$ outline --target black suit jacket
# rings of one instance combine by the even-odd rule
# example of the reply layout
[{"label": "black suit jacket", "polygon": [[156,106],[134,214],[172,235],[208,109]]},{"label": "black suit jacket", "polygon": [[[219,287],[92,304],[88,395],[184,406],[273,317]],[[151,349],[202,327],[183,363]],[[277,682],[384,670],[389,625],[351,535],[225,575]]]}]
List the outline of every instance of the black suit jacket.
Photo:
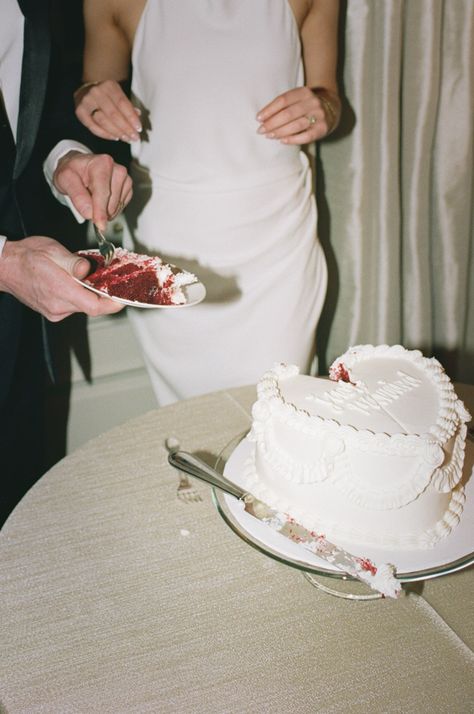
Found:
[{"label": "black suit jacket", "polygon": [[48,0],[35,1],[29,0],[21,0],[20,7],[25,16],[24,47],[21,80],[19,112],[16,147],[7,126],[3,123],[1,136],[2,164],[0,206],[0,232],[7,234],[9,238],[14,239],[24,236],[22,221],[22,203],[18,194],[18,189],[31,167],[30,161],[37,138],[47,91],[48,73],[51,54],[51,40],[48,22],[49,6]]},{"label": "black suit jacket", "polygon": [[[56,218],[64,235],[64,219],[71,221],[71,231],[74,221],[68,211],[53,198],[43,175],[42,164],[48,153],[60,139],[69,138],[88,142],[88,135],[74,116],[72,91],[77,84],[77,77],[67,77],[65,64],[59,54],[60,48],[52,31],[52,19],[57,20],[59,11],[68,12],[64,2],[55,7],[53,0],[17,0],[25,18],[24,43],[16,146],[8,126],[0,129],[0,233],[14,240],[30,235],[49,235],[61,239],[63,235],[55,235],[54,227]],[[0,293],[0,429],[2,416],[2,408],[13,376],[21,331],[25,321],[25,307],[9,294]]]}]

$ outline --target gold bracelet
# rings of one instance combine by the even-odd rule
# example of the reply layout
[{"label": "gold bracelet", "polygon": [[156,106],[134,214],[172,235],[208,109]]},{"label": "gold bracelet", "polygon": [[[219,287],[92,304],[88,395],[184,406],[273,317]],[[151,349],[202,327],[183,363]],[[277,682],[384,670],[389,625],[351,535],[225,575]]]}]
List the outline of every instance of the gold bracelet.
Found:
[{"label": "gold bracelet", "polygon": [[88,81],[90,82],[85,82],[82,84],[75,90],[74,95],[75,95],[84,90],[89,88],[90,87],[95,86],[100,83],[97,81]]},{"label": "gold bracelet", "polygon": [[327,94],[327,90],[320,88],[312,89],[313,93],[317,96],[321,103],[324,113],[325,113],[328,126],[328,134],[330,134],[336,127],[338,123],[338,113],[332,102],[328,99]]}]

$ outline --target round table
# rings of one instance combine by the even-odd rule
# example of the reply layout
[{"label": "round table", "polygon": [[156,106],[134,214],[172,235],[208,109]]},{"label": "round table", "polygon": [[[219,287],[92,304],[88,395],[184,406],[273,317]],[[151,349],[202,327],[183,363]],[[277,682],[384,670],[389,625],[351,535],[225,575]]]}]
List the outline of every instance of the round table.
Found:
[{"label": "round table", "polygon": [[[184,448],[212,463],[232,438],[248,429],[255,387],[247,387],[208,395],[149,412],[91,440],[47,472],[17,506],[0,533],[1,592],[0,597],[1,711],[16,714],[188,712],[192,713],[367,712],[468,712],[474,709],[474,655],[473,568],[410,586],[402,599],[355,602],[335,598],[316,589],[299,572],[260,553],[235,535],[217,512],[206,484],[197,483],[202,502],[184,503],[176,497],[178,473],[168,465],[164,440],[174,435]],[[472,408],[474,388],[459,391]]]}]

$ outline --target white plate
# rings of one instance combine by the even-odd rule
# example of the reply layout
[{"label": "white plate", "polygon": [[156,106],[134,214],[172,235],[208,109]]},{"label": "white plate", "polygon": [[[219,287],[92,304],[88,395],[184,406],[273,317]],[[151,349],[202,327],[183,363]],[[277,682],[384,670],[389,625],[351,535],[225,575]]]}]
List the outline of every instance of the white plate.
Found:
[{"label": "white plate", "polygon": [[[110,299],[116,302],[129,306],[150,309],[158,308],[163,309],[173,309],[190,307],[203,301],[206,295],[206,289],[202,282],[196,282],[181,288],[186,298],[186,303],[174,305],[165,305],[149,303],[144,303],[137,301],[133,301],[123,298],[111,295],[90,285],[86,281],[73,278],[80,284],[89,290],[97,294]],[[95,249],[90,250],[81,250],[80,253],[84,255],[88,254],[92,256],[100,253]]]},{"label": "white plate", "polygon": [[[368,558],[375,563],[389,562],[396,567],[397,577],[401,582],[423,580],[454,572],[467,567],[474,563],[474,478],[472,474],[474,459],[474,444],[467,441],[465,463],[466,501],[460,522],[450,535],[430,549],[406,551],[367,547],[340,541],[336,543],[355,555]],[[228,525],[244,540],[268,555],[289,565],[310,572],[333,577],[341,578],[345,575],[333,566],[257,520],[244,510],[242,502],[233,497],[214,490],[214,499],[220,513]],[[226,478],[244,487],[242,476],[245,462],[250,454],[252,445],[247,439],[240,436],[228,445],[221,456],[221,470],[224,462],[223,471]]]}]

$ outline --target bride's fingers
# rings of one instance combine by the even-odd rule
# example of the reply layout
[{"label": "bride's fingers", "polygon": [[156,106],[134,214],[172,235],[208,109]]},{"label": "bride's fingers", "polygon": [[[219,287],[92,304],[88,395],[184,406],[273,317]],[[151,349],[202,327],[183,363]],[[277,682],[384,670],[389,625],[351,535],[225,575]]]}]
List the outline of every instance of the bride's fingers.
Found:
[{"label": "bride's fingers", "polygon": [[295,135],[299,135],[303,132],[306,134],[311,135],[310,141],[313,140],[317,133],[317,128],[318,118],[314,115],[304,115],[293,121],[289,122],[278,128],[272,131],[263,133],[265,137],[271,139],[278,139],[282,140]]},{"label": "bride's fingers", "polygon": [[107,81],[92,85],[86,93],[79,91],[76,95],[76,114],[80,121],[95,134],[102,138],[129,141],[137,141],[142,127],[139,116],[136,109],[124,93],[118,82],[107,80]]},{"label": "bride's fingers", "polygon": [[118,138],[116,131],[111,133],[101,126],[97,121],[96,115],[100,112],[100,108],[90,102],[83,100],[76,106],[76,115],[80,122],[95,135],[103,139],[111,140],[117,140]]},{"label": "bride's fingers", "polygon": [[259,122],[264,123],[269,119],[283,110],[293,105],[299,101],[311,98],[312,94],[311,90],[307,87],[299,87],[287,91],[277,97],[265,106],[258,112],[256,117]]},{"label": "bride's fingers", "polygon": [[142,129],[141,122],[137,110],[117,83],[113,83],[109,88],[108,83],[104,88],[107,100],[110,102],[105,105],[100,105],[108,120],[112,122],[119,131],[119,137],[124,141],[136,141],[140,139],[139,134]]},{"label": "bride's fingers", "polygon": [[308,122],[313,125],[318,119],[323,118],[324,114],[318,103],[308,102],[299,102],[285,109],[284,109],[273,116],[258,128],[257,132],[271,138],[280,138],[294,132],[299,132],[308,128]]},{"label": "bride's fingers", "polygon": [[289,135],[280,139],[281,143],[289,145],[302,145],[310,143],[319,139],[324,136],[326,132],[324,128],[317,125],[310,127],[306,130],[295,134]]},{"label": "bride's fingers", "polygon": [[91,118],[94,123],[96,128],[105,132],[112,138],[116,140],[120,140],[128,142],[139,140],[139,133],[129,124],[120,111],[112,102],[103,102],[102,106],[98,107],[94,109]]},{"label": "bride's fingers", "polygon": [[267,113],[259,115],[261,122],[256,132],[267,138],[279,140],[288,144],[302,144],[311,142],[322,138],[332,131],[338,122],[338,105],[316,92],[306,88],[299,88],[278,97],[267,108]]},{"label": "bride's fingers", "polygon": [[300,103],[288,106],[275,113],[266,120],[262,122],[257,130],[258,134],[268,134],[277,130],[300,118],[305,115],[304,109]]},{"label": "bride's fingers", "polygon": [[283,94],[275,99],[259,111],[256,116],[257,121],[263,124],[272,117],[279,112],[285,109],[288,105],[285,99]]},{"label": "bride's fingers", "polygon": [[[305,92],[301,90],[299,92],[292,95],[292,99],[298,100],[290,104],[286,103],[284,107],[273,113],[261,122],[257,132],[275,138],[279,138],[287,133],[281,133],[281,128],[291,125],[294,131],[301,131],[307,128],[304,123],[309,117],[312,124],[313,122],[324,115],[319,101],[310,91],[309,95]],[[274,106],[279,106],[280,102],[275,102]],[[296,126],[294,122],[300,122]]]}]

